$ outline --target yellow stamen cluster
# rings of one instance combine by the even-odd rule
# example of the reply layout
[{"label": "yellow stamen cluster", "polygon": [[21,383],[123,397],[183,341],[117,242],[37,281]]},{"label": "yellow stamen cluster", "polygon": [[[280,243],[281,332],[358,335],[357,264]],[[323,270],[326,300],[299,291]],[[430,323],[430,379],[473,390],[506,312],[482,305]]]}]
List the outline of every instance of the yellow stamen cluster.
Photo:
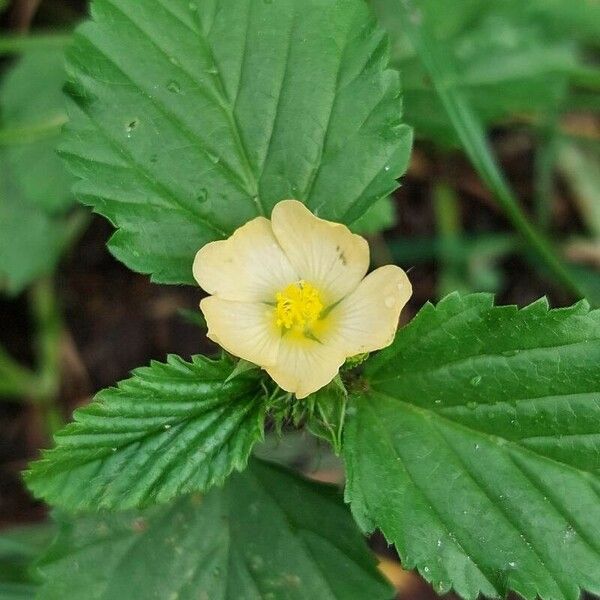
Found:
[{"label": "yellow stamen cluster", "polygon": [[276,294],[276,322],[278,327],[303,331],[317,321],[323,309],[323,305],[320,296],[319,291],[310,283],[304,281],[300,281],[289,285],[280,292]]}]

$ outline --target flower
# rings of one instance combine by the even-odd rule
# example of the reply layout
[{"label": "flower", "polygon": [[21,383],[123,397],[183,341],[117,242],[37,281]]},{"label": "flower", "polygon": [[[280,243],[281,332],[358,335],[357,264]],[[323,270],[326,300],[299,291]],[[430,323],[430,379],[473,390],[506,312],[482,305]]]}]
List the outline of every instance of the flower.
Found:
[{"label": "flower", "polygon": [[397,266],[388,265],[377,269],[365,277],[369,266],[369,248],[365,239],[352,233],[346,226],[317,218],[302,203],[295,200],[283,200],[274,207],[271,218],[257,217],[236,230],[229,239],[206,244],[196,255],[192,272],[199,285],[211,295],[201,301],[200,306],[208,325],[208,337],[232,354],[262,367],[282,389],[303,398],[323,387],[332,381],[347,358],[386,347],[394,340],[400,312],[412,294],[411,285],[405,272]]}]

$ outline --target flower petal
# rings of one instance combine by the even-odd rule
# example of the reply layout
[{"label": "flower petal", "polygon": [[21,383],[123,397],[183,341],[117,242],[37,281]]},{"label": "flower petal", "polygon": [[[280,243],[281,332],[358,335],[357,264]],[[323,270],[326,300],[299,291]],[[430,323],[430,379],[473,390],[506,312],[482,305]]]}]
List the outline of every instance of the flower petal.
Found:
[{"label": "flower petal", "polygon": [[275,365],[277,360],[281,338],[280,333],[275,324],[272,307],[261,303],[247,303],[224,300],[215,296],[211,296],[202,300],[200,306],[208,325],[208,337],[232,354],[263,367]]},{"label": "flower petal", "polygon": [[346,226],[316,218],[301,202],[294,200],[285,200],[277,204],[272,211],[272,228],[277,239],[300,278],[309,282],[324,292],[324,298],[328,304],[335,303],[356,288],[368,270],[369,262],[369,249],[366,240],[350,231]]},{"label": "flower petal", "polygon": [[199,250],[194,260],[193,273],[200,286],[208,293],[227,300],[243,302],[274,302],[276,293],[287,285],[299,279],[273,234],[270,222],[265,217],[258,217],[236,230],[232,236],[226,240],[209,243]]},{"label": "flower petal", "polygon": [[332,322],[330,338],[327,342],[341,348],[348,357],[386,347],[392,343],[397,329],[400,312],[412,295],[412,287],[406,273],[398,266],[388,265],[377,269],[367,276],[356,289],[333,309],[328,317]]},{"label": "flower petal", "polygon": [[289,340],[282,338],[276,365],[265,368],[268,373],[280,387],[286,391],[294,393],[299,399],[303,398],[325,386],[332,381],[345,361],[346,356],[339,350],[309,339],[299,341],[295,339]]}]

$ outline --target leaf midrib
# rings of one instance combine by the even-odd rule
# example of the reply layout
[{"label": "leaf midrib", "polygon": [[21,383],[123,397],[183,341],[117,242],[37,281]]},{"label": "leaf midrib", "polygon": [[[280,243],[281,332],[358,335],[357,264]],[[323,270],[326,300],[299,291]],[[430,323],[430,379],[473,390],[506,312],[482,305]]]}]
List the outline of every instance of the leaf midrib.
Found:
[{"label": "leaf midrib", "polygon": [[592,486],[600,485],[600,479],[595,473],[583,470],[567,463],[564,463],[556,459],[540,454],[525,446],[521,446],[518,442],[489,433],[478,430],[468,426],[463,423],[454,420],[430,408],[421,407],[391,395],[372,389],[369,393],[379,396],[384,399],[401,404],[407,409],[412,411],[428,419],[440,419],[463,433],[479,436],[486,439],[496,446],[508,446],[519,452],[532,456],[539,460],[548,461],[557,466],[574,472],[579,475],[592,484]]},{"label": "leaf midrib", "polygon": [[[594,342],[600,342],[600,338],[590,338],[567,343],[545,346],[537,346],[533,348],[521,348],[507,349],[502,352],[517,352],[513,355],[507,356],[502,353],[483,353],[460,358],[455,360],[444,362],[441,366],[437,366],[430,369],[411,369],[407,376],[428,376],[441,371],[462,365],[464,363],[472,362],[481,360],[498,359],[503,359],[507,361],[514,360],[530,353],[541,352],[568,348],[573,346],[590,344]],[[391,377],[377,379],[376,377],[369,379],[373,383],[382,383],[406,378],[407,372],[395,372],[398,373]],[[401,352],[396,352],[396,357]]]},{"label": "leaf midrib", "polygon": [[[218,408],[222,411],[237,401],[227,400],[221,407],[219,404],[191,413],[187,416],[183,416],[171,421],[165,418],[167,422],[143,432],[131,431],[130,433],[135,434],[139,433],[140,435],[128,440],[122,445],[115,445],[120,450],[127,448],[133,444],[139,443],[164,431],[164,425],[167,424],[174,427],[195,421],[205,413],[210,412]],[[102,463],[103,459],[113,454],[113,445],[87,449],[90,453],[96,450],[97,454],[90,460],[81,460],[74,464],[79,467],[88,465],[93,462],[98,461]],[[243,396],[245,400],[252,396],[252,401],[246,402],[250,406],[259,400],[258,396],[248,393]],[[69,471],[73,466],[73,462],[67,456],[62,472]],[[49,452],[53,454],[58,451],[62,454],[69,447],[57,447]],[[39,468],[43,462],[48,462],[47,458],[43,457],[37,464]],[[84,433],[86,435],[94,436],[97,432],[93,431]],[[52,470],[56,465],[61,463],[54,462],[49,466]],[[84,423],[80,422],[76,425],[80,426]],[[118,434],[128,433],[129,432],[118,432]],[[72,434],[79,435],[79,432]],[[240,397],[237,402],[241,401]]]},{"label": "leaf midrib", "polygon": [[[201,26],[197,31],[194,30],[177,15],[170,10],[161,0],[158,0],[159,5],[189,30],[197,34],[204,44],[210,59],[217,68],[216,78],[219,85],[219,91],[222,97],[219,105],[227,116],[239,156],[247,178],[251,184],[250,197],[255,202],[259,215],[266,216],[266,212],[261,199],[259,191],[258,179],[251,165],[247,148],[241,133],[241,128],[236,113],[237,94],[239,93],[239,86],[237,91],[235,101],[232,103],[228,96],[221,73],[221,69],[208,39],[204,34],[201,20],[200,11],[195,14]],[[247,54],[247,50],[245,45],[242,66]],[[241,77],[238,85],[241,86]]]},{"label": "leaf midrib", "polygon": [[[131,74],[127,71],[105,50],[88,38],[86,38],[99,54],[115,68],[129,83],[142,92],[158,111],[164,115],[179,131],[187,137],[192,145],[209,157],[209,153],[204,144],[198,145],[198,138],[179,117],[166,104],[150,94],[135,80]],[[127,22],[142,35],[143,39],[148,41],[163,55],[168,58],[167,52],[156,42],[154,38],[148,35],[132,17],[121,8],[114,4],[112,0],[103,0],[119,14],[123,16]],[[230,180],[236,183],[239,188],[248,198],[252,198],[252,194],[243,183],[235,169],[221,159],[214,166],[223,170]],[[176,67],[193,81],[197,80],[180,66]],[[216,106],[221,107],[221,102],[215,101]],[[201,88],[204,94],[207,89]]]},{"label": "leaf midrib", "polygon": [[[411,482],[414,488],[419,494],[423,500],[435,515],[438,521],[446,532],[449,538],[472,564],[484,579],[494,590],[499,597],[501,596],[500,586],[492,577],[485,572],[483,568],[471,555],[464,547],[462,543],[452,532],[451,528],[425,493],[422,488],[416,481],[406,466],[403,459],[399,454],[394,444],[388,429],[384,426],[385,440],[392,453],[398,460],[402,467],[402,471]],[[367,406],[377,421],[379,421],[378,415],[375,412],[370,402],[367,402]],[[419,569],[422,565],[415,561],[414,563]],[[390,399],[395,400],[394,398],[379,394],[384,397]],[[394,467],[397,468],[397,463],[393,463]],[[447,574],[447,569],[443,569]]]}]

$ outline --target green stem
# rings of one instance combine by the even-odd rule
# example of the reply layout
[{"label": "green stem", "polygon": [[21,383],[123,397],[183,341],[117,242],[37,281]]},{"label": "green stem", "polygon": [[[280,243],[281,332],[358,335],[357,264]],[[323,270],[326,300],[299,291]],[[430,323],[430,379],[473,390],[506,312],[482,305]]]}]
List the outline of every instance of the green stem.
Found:
[{"label": "green stem", "polygon": [[592,90],[596,91],[600,91],[600,69],[594,66],[578,65],[572,67],[567,71],[572,84]]},{"label": "green stem", "polygon": [[35,374],[15,361],[6,351],[3,347],[0,346],[0,396],[10,400],[22,402],[24,398],[32,391],[32,384],[35,380]]},{"label": "green stem", "polygon": [[534,172],[535,176],[535,201],[537,222],[539,227],[547,231],[551,224],[552,216],[553,182],[554,171],[558,150],[558,111],[552,111],[543,121],[539,131],[539,142],[535,158]]},{"label": "green stem", "polygon": [[468,100],[453,84],[455,69],[445,49],[439,46],[434,35],[427,30],[422,11],[415,6],[412,0],[399,0],[398,5],[403,15],[407,34],[431,79],[441,102],[470,160],[484,182],[494,193],[499,204],[509,220],[556,279],[577,296],[585,295],[574,277],[556,252],[551,242],[531,224],[509,186],[494,157],[487,141],[485,130]]},{"label": "green stem", "polygon": [[437,183],[433,191],[434,209],[441,250],[439,258],[440,270],[438,285],[438,295],[441,299],[453,291],[459,290],[463,287],[460,274],[461,266],[459,256],[461,228],[458,204],[458,200],[453,190],[445,184]]},{"label": "green stem", "polygon": [[66,46],[71,42],[72,38],[71,34],[67,33],[61,34],[47,33],[45,34],[21,35],[7,35],[0,36],[0,55],[5,54],[18,54],[30,50],[46,50],[56,48],[62,48]]},{"label": "green stem", "polygon": [[4,128],[0,129],[0,146],[13,145],[26,143],[30,143],[59,134],[62,127],[69,120],[65,114],[58,114],[53,117],[42,122],[32,123],[16,127]]},{"label": "green stem", "polygon": [[53,283],[50,278],[43,278],[34,285],[31,291],[31,307],[37,330],[36,349],[38,365],[37,384],[33,400],[42,410],[47,433],[51,437],[63,425],[64,421],[57,403],[57,399],[60,385],[60,347],[62,332],[62,321],[58,307]]}]

